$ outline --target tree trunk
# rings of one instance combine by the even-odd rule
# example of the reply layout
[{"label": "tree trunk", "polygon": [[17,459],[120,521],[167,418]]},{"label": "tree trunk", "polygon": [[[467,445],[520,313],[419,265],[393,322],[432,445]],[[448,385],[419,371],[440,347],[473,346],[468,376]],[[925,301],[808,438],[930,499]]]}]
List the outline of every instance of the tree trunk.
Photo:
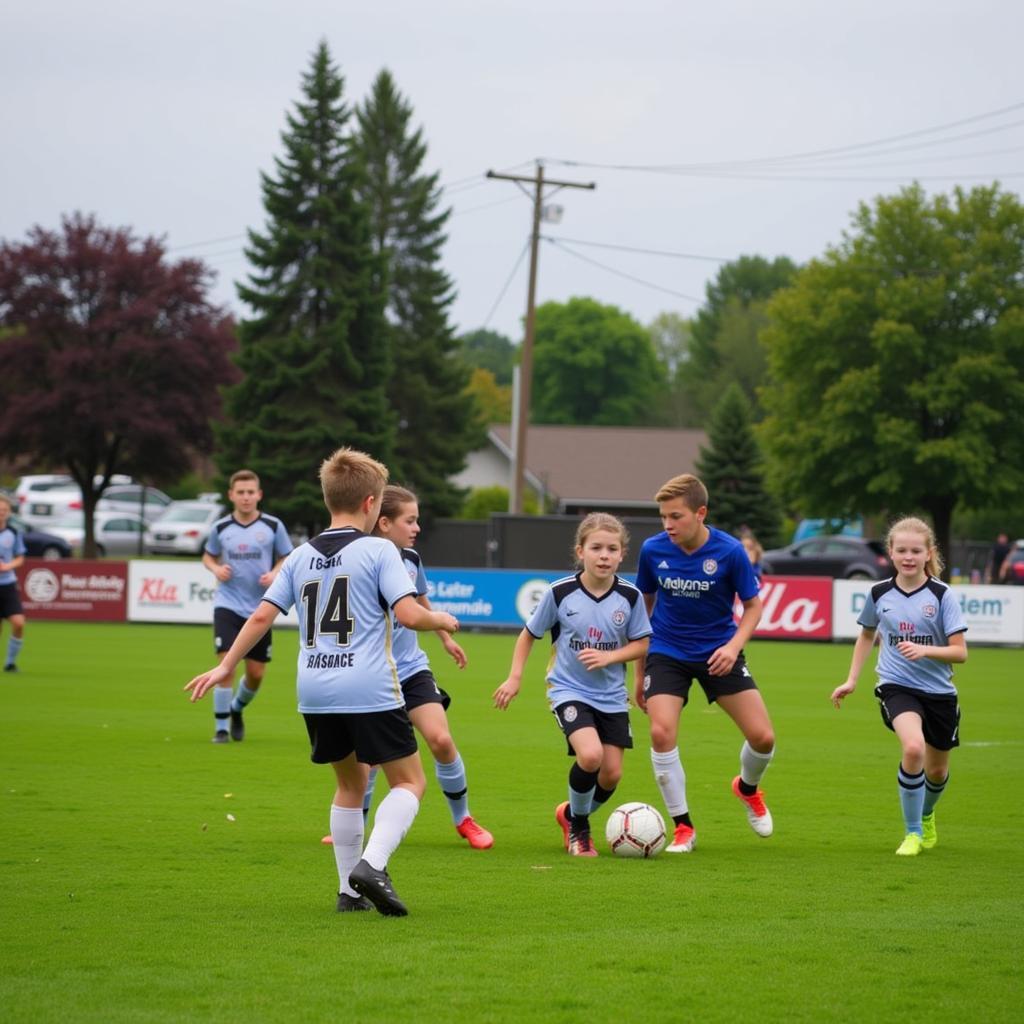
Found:
[{"label": "tree trunk", "polygon": [[931,517],[939,551],[945,563],[942,572],[941,576],[944,581],[949,582],[951,573],[950,565],[951,551],[951,529],[952,515],[955,501],[950,498],[941,496],[933,498],[928,508]]}]

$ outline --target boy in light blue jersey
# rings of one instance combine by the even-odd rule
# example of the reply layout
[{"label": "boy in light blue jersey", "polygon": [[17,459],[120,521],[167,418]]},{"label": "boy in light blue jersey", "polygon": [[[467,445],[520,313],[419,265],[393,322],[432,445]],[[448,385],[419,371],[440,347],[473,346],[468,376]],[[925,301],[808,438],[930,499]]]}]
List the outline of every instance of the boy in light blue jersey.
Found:
[{"label": "boy in light blue jersey", "polygon": [[[262,493],[257,475],[250,470],[239,470],[230,477],[228,495],[234,511],[214,523],[202,557],[203,564],[219,580],[213,604],[215,649],[220,656],[228,650],[248,617],[255,610],[292,546],[288,533],[279,519],[259,510]],[[241,741],[245,734],[243,710],[255,697],[263,680],[267,663],[271,660],[272,637],[269,630],[246,655],[244,676],[240,679],[234,697],[230,680],[214,692],[215,733],[212,742]]]},{"label": "boy in light blue jersey", "polygon": [[10,622],[11,636],[8,642],[3,671],[9,673],[17,672],[17,658],[22,648],[25,619],[19,594],[15,570],[23,564],[26,551],[24,540],[20,532],[11,527],[8,521],[13,504],[5,494],[0,494],[0,625],[5,618]]},{"label": "boy in light blue jersey", "polygon": [[959,744],[960,711],[951,665],[967,661],[966,626],[961,607],[949,587],[937,578],[942,568],[931,527],[914,517],[899,520],[889,530],[888,551],[898,574],[873,586],[858,621],[863,628],[855,644],[847,680],[830,695],[836,709],[854,689],[878,633],[881,639],[877,667],[879,683],[875,690],[884,724],[897,735],[901,744],[901,760],[896,778],[906,836],[895,852],[901,856],[913,856],[938,844],[934,808],[947,783],[950,751]]},{"label": "boy in light blue jersey", "polygon": [[516,642],[509,676],[494,693],[494,705],[504,711],[519,692],[523,670],[534,641],[550,629],[553,648],[547,671],[547,697],[557,722],[567,739],[569,755],[576,757],[569,774],[569,799],[555,807],[555,817],[563,832],[564,847],[574,856],[593,857],[597,855],[591,836],[590,815],[610,798],[622,775],[623,751],[632,747],[624,664],[644,655],[652,629],[639,590],[615,574],[624,557],[628,539],[624,525],[615,516],[593,512],[579,524],[574,552],[583,570],[550,585]]},{"label": "boy in light blue jersey", "polygon": [[[187,683],[193,702],[229,678],[252,644],[269,629],[278,614],[295,606],[299,617],[299,648],[297,672],[298,709],[304,716],[314,763],[330,763],[335,773],[336,790],[329,817],[339,881],[338,912],[375,909],[388,916],[404,916],[408,911],[395,892],[387,870],[388,861],[415,818],[426,782],[391,651],[392,615],[408,629],[458,631],[458,621],[448,614],[426,610],[416,602],[412,585],[392,542],[367,535],[377,518],[388,469],[363,453],[342,447],[321,465],[320,478],[332,527],[293,551],[218,666]],[[391,789],[377,810],[365,851],[362,806],[369,764],[381,764]]]},{"label": "boy in light blue jersey", "polygon": [[[645,597],[653,628],[649,654],[637,664],[635,697],[639,706],[647,711],[651,726],[651,759],[655,778],[676,828],[667,852],[690,853],[697,841],[686,796],[686,780],[677,745],[679,720],[694,678],[700,683],[709,703],[716,702],[736,724],[745,738],[740,753],[740,774],[732,780],[732,792],[743,802],[750,826],[760,837],[770,837],[774,824],[758,785],[774,754],[774,731],[763,700],[745,661],[743,647],[753,634],[761,615],[760,589],[744,546],[730,534],[704,525],[708,509],[708,491],[698,478],[687,473],[667,481],[655,496],[665,531],[645,541],[640,553],[636,584]],[[733,618],[734,600],[738,597],[744,608],[738,627]]]}]

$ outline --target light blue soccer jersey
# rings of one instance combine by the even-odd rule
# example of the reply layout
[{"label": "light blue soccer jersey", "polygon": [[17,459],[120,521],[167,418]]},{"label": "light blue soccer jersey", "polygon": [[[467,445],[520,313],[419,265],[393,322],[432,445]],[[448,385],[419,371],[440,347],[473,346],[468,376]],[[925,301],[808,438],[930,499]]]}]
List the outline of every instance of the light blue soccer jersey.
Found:
[{"label": "light blue soccer jersey", "polygon": [[663,654],[683,661],[705,662],[714,651],[730,641],[736,632],[733,610],[735,595],[743,602],[759,595],[759,586],[747,554],[740,541],[720,530],[709,527],[709,539],[693,554],[686,553],[663,532],[644,541],[640,551],[636,585],[644,595],[657,594],[651,620],[654,629],[649,652]]},{"label": "light blue soccer jersey", "polygon": [[214,599],[214,608],[225,608],[245,618],[253,613],[264,595],[264,587],[259,583],[260,576],[272,569],[277,560],[292,551],[291,541],[282,522],[273,516],[261,512],[257,519],[248,524],[241,524],[231,514],[219,519],[214,525],[205,547],[207,552],[231,567],[232,575],[227,581],[218,583]]},{"label": "light blue soccer jersey", "polygon": [[616,577],[612,587],[598,598],[585,589],[578,574],[554,582],[544,594],[525,628],[538,640],[550,629],[552,640],[552,652],[547,671],[547,696],[552,709],[568,701],[582,701],[601,711],[612,713],[627,711],[628,705],[625,683],[625,664],[619,663],[589,671],[578,659],[579,652],[585,648],[616,650],[631,642],[651,635],[651,627],[640,592],[631,584]]},{"label": "light blue soccer jersey", "polygon": [[[396,620],[393,624],[394,631],[392,648],[399,675],[399,679],[403,682],[419,672],[429,669],[429,659],[419,645],[418,632],[402,626]],[[400,551],[402,562],[417,597],[428,593],[427,579],[419,556],[415,549],[407,548]]]},{"label": "light blue soccer jersey", "polygon": [[[22,534],[8,524],[0,533],[0,562],[5,563],[9,562],[15,558],[27,554]],[[15,584],[17,578],[14,570],[7,570],[0,573],[0,585]]]},{"label": "light blue soccer jersey", "polygon": [[285,613],[295,604],[299,620],[299,648],[297,674],[298,710],[302,713],[364,713],[391,710],[404,706],[397,668],[392,653],[392,610],[395,603],[416,592],[396,547],[391,541],[368,536],[353,528],[330,529],[292,551],[263,598]]},{"label": "light blue soccer jersey", "polygon": [[881,683],[892,683],[933,694],[955,695],[957,691],[952,682],[953,665],[925,657],[912,662],[899,653],[896,645],[905,640],[928,646],[947,646],[949,636],[968,630],[960,604],[949,586],[937,579],[930,578],[919,588],[911,593],[905,593],[897,586],[894,578],[875,584],[871,589],[858,621],[862,627],[879,630],[879,652],[876,670]]}]

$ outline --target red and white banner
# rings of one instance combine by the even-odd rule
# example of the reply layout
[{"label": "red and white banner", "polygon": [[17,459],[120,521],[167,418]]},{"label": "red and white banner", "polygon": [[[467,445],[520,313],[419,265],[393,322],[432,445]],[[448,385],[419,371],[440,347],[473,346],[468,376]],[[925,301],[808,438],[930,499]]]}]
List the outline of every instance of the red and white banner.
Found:
[{"label": "red and white banner", "polygon": [[[766,577],[762,582],[760,594],[762,602],[762,616],[754,636],[761,638],[771,638],[795,640],[828,640],[832,638],[832,580],[828,578],[810,577]],[[742,605],[737,598],[734,616],[738,622],[742,612]]]},{"label": "red and white banner", "polygon": [[127,617],[127,564],[123,562],[27,559],[16,572],[25,615],[30,619],[123,622]]}]

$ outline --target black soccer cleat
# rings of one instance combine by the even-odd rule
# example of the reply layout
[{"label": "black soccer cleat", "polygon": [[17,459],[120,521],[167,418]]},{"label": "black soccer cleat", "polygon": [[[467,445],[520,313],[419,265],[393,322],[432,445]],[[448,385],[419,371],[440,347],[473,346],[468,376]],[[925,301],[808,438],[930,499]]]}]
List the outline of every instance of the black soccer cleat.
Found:
[{"label": "black soccer cleat", "polygon": [[245,739],[245,727],[242,712],[230,710],[230,738],[234,741],[239,742]]},{"label": "black soccer cleat", "polygon": [[358,896],[354,897],[346,893],[338,893],[336,912],[351,912],[370,911],[374,909],[374,905],[366,898],[362,896]]},{"label": "black soccer cleat", "polygon": [[374,869],[365,859],[361,859],[349,875],[349,885],[373,904],[380,913],[386,916],[406,916],[408,911],[395,892],[387,871]]},{"label": "black soccer cleat", "polygon": [[230,742],[229,731],[220,729],[215,732],[214,738],[210,741],[215,744],[226,744]]},{"label": "black soccer cleat", "polygon": [[14,663],[8,663],[3,666],[3,671],[7,673],[16,673],[19,671],[17,665]]}]

